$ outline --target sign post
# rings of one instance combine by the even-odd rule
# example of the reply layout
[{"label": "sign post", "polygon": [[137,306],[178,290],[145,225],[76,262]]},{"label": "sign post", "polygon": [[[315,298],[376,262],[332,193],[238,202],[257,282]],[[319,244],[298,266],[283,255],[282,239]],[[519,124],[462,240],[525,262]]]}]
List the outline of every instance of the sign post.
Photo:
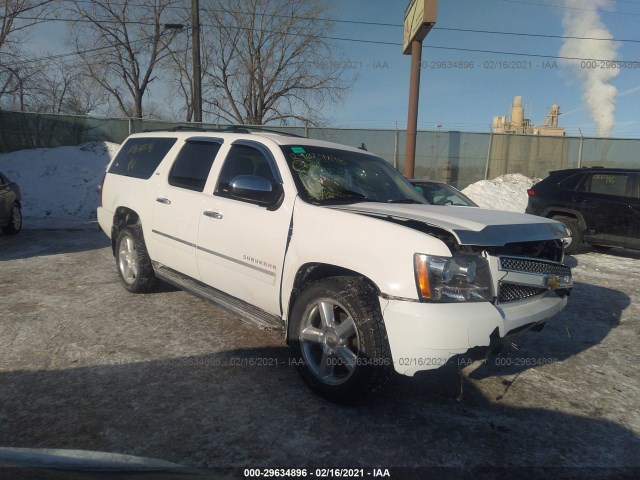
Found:
[{"label": "sign post", "polygon": [[411,56],[411,68],[407,130],[404,170],[404,175],[408,178],[414,178],[419,97],[422,48],[422,42],[436,22],[437,10],[437,0],[411,0],[405,12],[404,38],[403,45],[403,54]]}]

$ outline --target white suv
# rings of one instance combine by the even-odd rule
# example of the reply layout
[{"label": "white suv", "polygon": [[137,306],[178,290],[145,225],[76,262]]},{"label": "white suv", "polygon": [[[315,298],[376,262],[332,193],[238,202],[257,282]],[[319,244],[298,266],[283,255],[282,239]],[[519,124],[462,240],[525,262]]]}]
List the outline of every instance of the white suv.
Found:
[{"label": "white suv", "polygon": [[492,347],[508,335],[532,328],[536,329],[565,306],[572,286],[571,269],[563,264],[563,224],[541,217],[473,208],[428,205],[412,185],[383,159],[355,148],[271,132],[234,129],[230,131],[200,131],[182,130],[134,134],[125,141],[104,175],[98,218],[101,227],[111,239],[117,267],[125,287],[132,292],[148,292],[163,280],[216,303],[256,325],[282,331],[293,350],[301,377],[314,391],[334,402],[352,402],[383,386],[394,371],[411,376],[417,371],[437,368],[475,347]]}]

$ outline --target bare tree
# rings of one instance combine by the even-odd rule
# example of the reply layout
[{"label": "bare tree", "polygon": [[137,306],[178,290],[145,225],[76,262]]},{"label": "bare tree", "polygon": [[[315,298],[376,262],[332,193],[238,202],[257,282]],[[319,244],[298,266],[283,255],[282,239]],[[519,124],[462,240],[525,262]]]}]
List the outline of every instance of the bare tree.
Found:
[{"label": "bare tree", "polygon": [[46,16],[54,5],[54,0],[0,0],[0,15],[2,19],[0,26],[0,99],[8,94],[24,95],[24,77],[21,69],[11,65],[10,59],[15,59],[19,52],[20,45],[31,27],[46,20]]},{"label": "bare tree", "polygon": [[74,0],[73,12],[76,22],[73,27],[76,48],[91,78],[105,90],[123,114],[131,117],[143,118],[143,99],[150,85],[156,78],[154,73],[159,63],[169,54],[168,45],[176,32],[165,28],[165,24],[170,22],[173,13],[169,7],[183,5],[176,0],[103,0],[99,2],[86,2],[79,0]]},{"label": "bare tree", "polygon": [[348,81],[343,80],[344,72],[325,37],[332,29],[332,22],[323,18],[330,7],[330,3],[319,0],[208,0],[203,13],[204,47],[211,59],[202,81],[214,90],[212,95],[203,98],[207,113],[227,122],[247,124],[287,123],[293,120],[314,124],[322,120],[322,110],[326,102],[337,102],[348,88]]},{"label": "bare tree", "polygon": [[19,42],[24,32],[31,27],[45,20],[46,15],[55,0],[0,0],[0,13],[2,17],[2,23],[0,29],[0,52],[6,46],[11,43],[15,44]]},{"label": "bare tree", "polygon": [[26,88],[28,93],[28,111],[64,114],[87,115],[107,102],[106,94],[90,77],[85,74],[81,65],[73,62],[32,64],[35,74],[30,78]]}]

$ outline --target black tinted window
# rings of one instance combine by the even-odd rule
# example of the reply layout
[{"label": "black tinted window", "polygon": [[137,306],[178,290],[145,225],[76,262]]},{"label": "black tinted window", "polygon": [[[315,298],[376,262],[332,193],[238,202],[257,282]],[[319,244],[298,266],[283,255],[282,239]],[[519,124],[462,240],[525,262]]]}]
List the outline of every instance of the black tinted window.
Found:
[{"label": "black tinted window", "polygon": [[231,148],[220,173],[218,185],[216,192],[226,192],[231,181],[236,177],[240,175],[254,175],[266,178],[275,183],[275,179],[269,162],[265,156],[255,148],[243,145],[233,145]]},{"label": "black tinted window", "polygon": [[579,190],[578,188],[582,183],[584,176],[583,174],[575,174],[559,182],[558,186],[561,190],[565,190],[572,191]]},{"label": "black tinted window", "polygon": [[592,193],[596,193],[620,196],[624,196],[626,194],[627,184],[629,178],[627,174],[599,173],[597,174],[592,174],[589,191]]},{"label": "black tinted window", "polygon": [[172,167],[169,177],[169,184],[175,186],[201,192],[203,191],[213,162],[220,148],[220,144],[208,142],[187,142],[180,151]]},{"label": "black tinted window", "polygon": [[176,138],[170,138],[151,137],[147,138],[132,138],[126,141],[114,160],[109,170],[109,173],[144,179],[149,179],[166,154],[176,142]]}]

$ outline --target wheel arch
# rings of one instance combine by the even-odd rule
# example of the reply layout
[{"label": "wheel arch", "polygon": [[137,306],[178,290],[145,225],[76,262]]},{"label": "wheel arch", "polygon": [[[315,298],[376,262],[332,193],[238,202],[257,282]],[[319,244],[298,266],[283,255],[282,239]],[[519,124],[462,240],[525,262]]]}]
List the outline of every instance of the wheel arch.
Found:
[{"label": "wheel arch", "polygon": [[286,310],[286,342],[290,343],[290,316],[296,301],[300,293],[311,284],[320,280],[332,277],[353,277],[358,278],[373,289],[378,296],[380,294],[380,290],[376,284],[368,277],[358,272],[339,266],[325,263],[315,262],[309,262],[299,267],[294,278],[294,281]]},{"label": "wheel arch", "polygon": [[586,230],[587,228],[584,218],[580,212],[574,210],[561,208],[551,208],[546,211],[544,216],[547,218],[552,218],[557,216],[568,217],[577,220],[579,225],[582,230]]},{"label": "wheel arch", "polygon": [[115,255],[116,240],[120,231],[123,227],[140,223],[140,218],[137,212],[127,207],[121,206],[115,209],[111,231],[111,245],[113,254]]}]

